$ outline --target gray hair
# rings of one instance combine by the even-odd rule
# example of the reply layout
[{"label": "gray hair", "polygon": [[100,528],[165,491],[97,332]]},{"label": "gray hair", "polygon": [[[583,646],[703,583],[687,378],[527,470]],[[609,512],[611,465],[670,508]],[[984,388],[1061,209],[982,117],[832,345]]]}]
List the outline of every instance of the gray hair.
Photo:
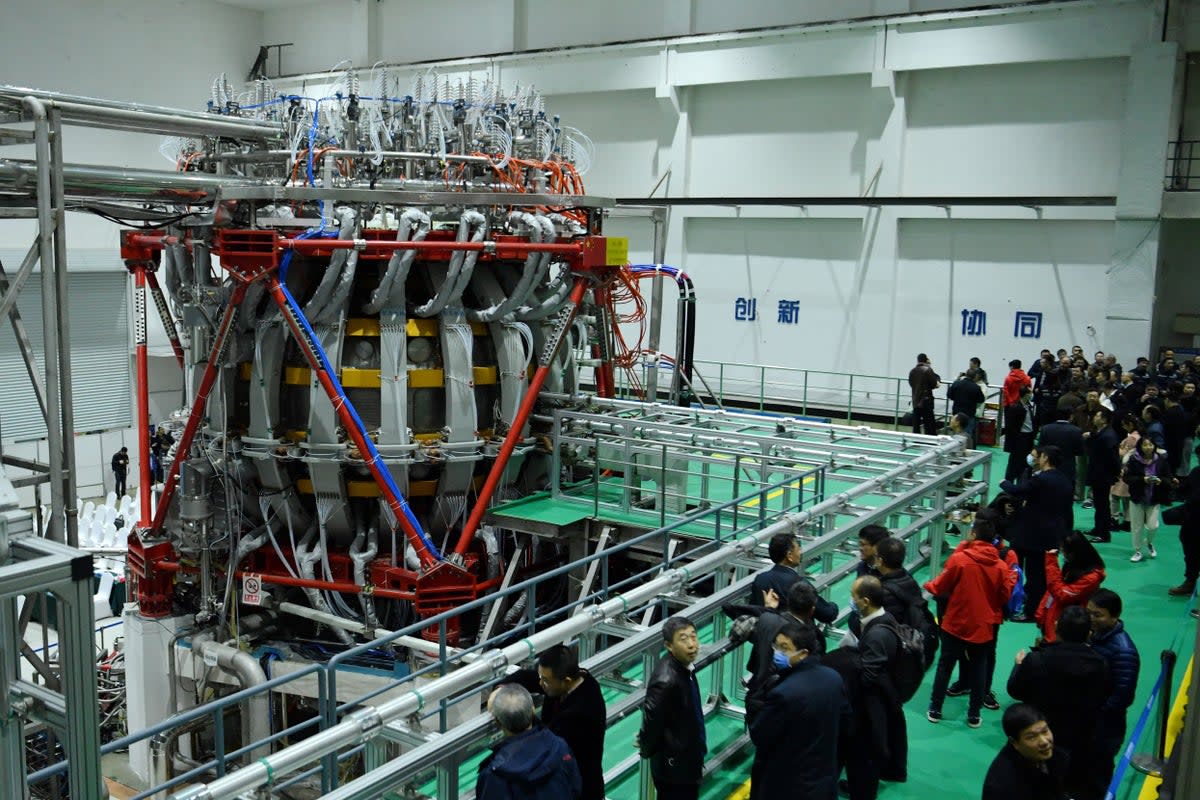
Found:
[{"label": "gray hair", "polygon": [[504,733],[511,734],[523,732],[531,726],[534,714],[534,706],[531,694],[522,686],[515,684],[506,684],[499,687],[491,697],[491,714]]}]

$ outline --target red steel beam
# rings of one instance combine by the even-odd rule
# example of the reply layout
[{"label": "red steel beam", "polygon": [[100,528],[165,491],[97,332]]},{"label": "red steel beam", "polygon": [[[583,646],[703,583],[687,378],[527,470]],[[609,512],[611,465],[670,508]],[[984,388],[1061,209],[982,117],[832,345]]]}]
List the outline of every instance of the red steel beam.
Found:
[{"label": "red steel beam", "polygon": [[[235,570],[234,578],[243,578],[250,575],[260,578],[263,583],[285,586],[315,589],[350,594],[367,594],[386,599],[406,600],[410,601],[415,599],[415,593],[397,590],[364,586],[349,582],[314,580],[259,572]],[[155,564],[155,568],[170,572],[198,573],[200,568],[171,561],[160,561]]]},{"label": "red steel beam", "polygon": [[[568,336],[562,335],[554,351],[543,355],[543,364],[538,367],[502,444],[496,459],[478,495],[469,517],[461,533],[454,552],[461,557],[465,554],[484,515],[517,443],[521,438],[524,426],[532,412],[538,396],[548,375],[558,348]],[[570,315],[563,324],[563,328],[569,328],[586,291],[587,279],[578,276],[570,296]]]},{"label": "red steel beam", "polygon": [[146,291],[147,265],[139,262],[131,267],[135,282],[135,353],[136,375],[136,416],[138,427],[140,514],[139,525],[144,526],[149,523],[151,516],[152,481],[151,477],[150,458],[148,383]]},{"label": "red steel beam", "polygon": [[328,239],[309,239],[281,238],[278,245],[283,249],[291,249],[300,253],[334,249],[356,249],[368,252],[389,252],[399,250],[438,251],[480,251],[497,250],[516,253],[546,252],[577,256],[584,251],[579,243],[539,243],[525,242],[499,243],[490,241],[464,242]]},{"label": "red steel beam", "polygon": [[180,465],[188,452],[204,416],[208,398],[217,376],[219,365],[225,351],[238,309],[243,299],[249,284],[239,282],[235,286],[217,330],[206,367],[197,390],[185,428],[177,447],[177,455],[172,464],[150,528],[156,534],[162,527],[177,485]]}]

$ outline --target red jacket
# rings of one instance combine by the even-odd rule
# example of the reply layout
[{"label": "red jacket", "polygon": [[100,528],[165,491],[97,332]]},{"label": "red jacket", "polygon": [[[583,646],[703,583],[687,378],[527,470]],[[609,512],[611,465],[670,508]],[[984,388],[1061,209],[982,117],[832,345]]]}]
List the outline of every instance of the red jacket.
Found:
[{"label": "red jacket", "polygon": [[1085,606],[1094,592],[1101,584],[1105,577],[1105,570],[1098,568],[1086,573],[1070,583],[1065,582],[1061,571],[1056,553],[1045,553],[1046,591],[1039,607],[1036,612],[1036,619],[1044,639],[1048,643],[1056,641],[1056,623],[1066,607],[1074,605]]},{"label": "red jacket", "polygon": [[935,596],[948,597],[946,609],[940,622],[943,630],[960,639],[975,643],[988,643],[994,638],[996,627],[1003,620],[1003,609],[1009,598],[1016,581],[1016,573],[1001,559],[995,546],[986,541],[972,540],[961,545],[952,553],[940,575],[924,584],[925,589]]},{"label": "red jacket", "polygon": [[1012,405],[1018,402],[1020,395],[1020,391],[1023,386],[1032,386],[1032,381],[1028,375],[1021,369],[1014,369],[1009,372],[1004,381],[1002,387],[1002,404],[1005,406]]}]

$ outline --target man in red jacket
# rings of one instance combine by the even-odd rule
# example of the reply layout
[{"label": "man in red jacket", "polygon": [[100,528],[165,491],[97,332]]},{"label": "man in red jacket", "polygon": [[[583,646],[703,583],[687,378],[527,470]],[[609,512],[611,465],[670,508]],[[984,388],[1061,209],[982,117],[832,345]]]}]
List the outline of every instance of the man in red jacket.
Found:
[{"label": "man in red jacket", "polygon": [[985,508],[976,513],[972,528],[964,537],[964,543],[952,553],[940,575],[924,584],[924,588],[933,595],[946,601],[941,623],[941,647],[927,717],[930,722],[936,723],[942,720],[942,707],[951,675],[956,664],[961,660],[968,666],[967,683],[970,688],[967,722],[969,727],[978,728],[981,724],[981,709],[987,687],[988,651],[1003,618],[1003,609],[1015,585],[1016,575],[1000,557],[993,541],[996,535],[996,513]]},{"label": "man in red jacket", "polygon": [[1025,386],[1032,386],[1032,381],[1029,375],[1022,370],[1022,363],[1018,358],[1009,362],[1010,371],[1003,382],[1002,389],[1002,406],[1009,406],[1015,404],[1019,399],[1021,388]]}]

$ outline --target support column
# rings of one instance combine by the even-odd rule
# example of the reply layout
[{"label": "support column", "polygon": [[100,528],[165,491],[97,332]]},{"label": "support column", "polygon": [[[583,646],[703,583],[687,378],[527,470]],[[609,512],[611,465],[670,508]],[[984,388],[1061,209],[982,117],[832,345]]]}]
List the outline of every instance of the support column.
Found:
[{"label": "support column", "polygon": [[1132,364],[1138,356],[1151,355],[1152,318],[1155,310],[1155,286],[1158,270],[1161,210],[1164,168],[1171,131],[1171,120],[1179,47],[1173,42],[1151,42],[1135,48],[1129,61],[1125,116],[1123,123],[1112,262],[1107,278],[1108,295],[1102,340],[1106,350],[1114,350],[1122,364]]},{"label": "support column", "polygon": [[135,379],[136,393],[135,420],[138,430],[140,515],[138,526],[145,527],[151,524],[152,517],[151,504],[152,486],[150,462],[147,340],[146,321],[146,271],[144,265],[137,265],[132,268],[135,280],[134,298],[135,304],[135,347],[136,369]]}]

